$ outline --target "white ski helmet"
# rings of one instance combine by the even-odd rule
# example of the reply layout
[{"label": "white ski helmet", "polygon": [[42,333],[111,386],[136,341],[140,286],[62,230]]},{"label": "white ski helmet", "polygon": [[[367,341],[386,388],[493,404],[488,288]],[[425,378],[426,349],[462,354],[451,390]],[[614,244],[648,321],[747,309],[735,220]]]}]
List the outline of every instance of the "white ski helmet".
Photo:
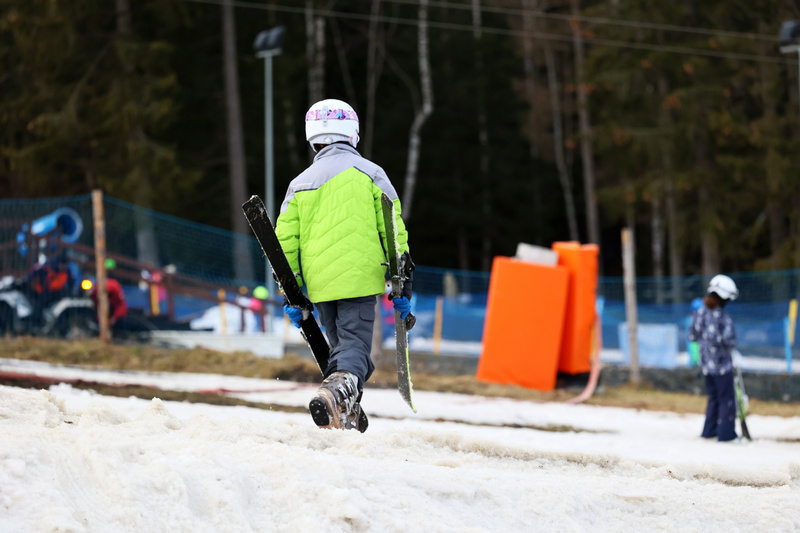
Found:
[{"label": "white ski helmet", "polygon": [[725,275],[716,275],[710,281],[707,293],[715,293],[723,299],[733,301],[738,297],[738,290],[733,280],[729,277]]},{"label": "white ski helmet", "polygon": [[325,145],[341,141],[347,142],[355,148],[359,140],[359,123],[358,116],[350,105],[343,101],[335,99],[325,99],[312,105],[306,114],[305,121],[306,138],[316,153],[315,143]]}]

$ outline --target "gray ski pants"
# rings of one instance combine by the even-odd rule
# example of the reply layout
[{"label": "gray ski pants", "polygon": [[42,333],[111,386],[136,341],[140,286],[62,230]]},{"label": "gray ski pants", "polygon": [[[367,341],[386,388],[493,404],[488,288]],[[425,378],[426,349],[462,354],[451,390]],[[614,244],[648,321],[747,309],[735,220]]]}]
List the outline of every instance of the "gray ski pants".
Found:
[{"label": "gray ski pants", "polygon": [[336,371],[349,371],[358,377],[358,386],[360,390],[374,371],[374,364],[370,357],[371,351],[373,329],[375,318],[376,296],[366,296],[362,297],[315,303],[319,313],[321,322],[331,346],[329,363],[324,375],[326,377]]}]

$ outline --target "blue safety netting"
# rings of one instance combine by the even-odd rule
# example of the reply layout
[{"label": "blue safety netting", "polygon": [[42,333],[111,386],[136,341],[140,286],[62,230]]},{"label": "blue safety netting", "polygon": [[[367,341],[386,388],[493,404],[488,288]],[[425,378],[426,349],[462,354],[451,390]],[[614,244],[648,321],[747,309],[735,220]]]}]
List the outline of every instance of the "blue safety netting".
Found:
[{"label": "blue safety netting", "polygon": [[[152,296],[143,282],[151,282],[149,275],[158,270],[185,277],[184,283],[197,282],[196,294],[175,294],[170,304],[177,319],[196,316],[216,304],[219,289],[224,287],[226,300],[251,295],[254,288],[265,283],[266,272],[263,254],[255,238],[163,214],[107,196],[103,200],[107,254],[120,260],[116,272],[127,276],[122,280],[130,307],[152,308]],[[68,244],[70,256],[82,269],[80,276],[93,276],[94,270],[85,250],[94,246],[92,199],[89,194],[73,197],[34,199],[0,199],[0,274],[7,276],[26,276],[37,262],[49,259],[60,245]],[[413,339],[431,339],[438,335],[442,342],[473,343],[478,347],[471,352],[479,355],[491,273],[418,266],[415,272],[413,310],[418,319]],[[729,273],[739,288],[741,297],[726,308],[735,321],[742,353],[782,359],[786,354],[788,303],[800,291],[800,269],[764,272]],[[636,281],[637,312],[645,351],[656,352],[666,346],[670,352],[686,352],[686,330],[692,300],[704,295],[709,277],[694,275],[678,277],[639,277]],[[616,277],[600,277],[598,283],[598,295],[603,297],[602,334],[604,350],[625,350],[626,339],[620,336],[626,326],[623,279]],[[386,335],[391,334],[391,318],[388,312],[384,318]],[[163,299],[156,303],[163,314],[167,311],[167,303]],[[519,306],[537,305],[535,299],[528,299]],[[437,304],[441,310],[437,324]]]}]

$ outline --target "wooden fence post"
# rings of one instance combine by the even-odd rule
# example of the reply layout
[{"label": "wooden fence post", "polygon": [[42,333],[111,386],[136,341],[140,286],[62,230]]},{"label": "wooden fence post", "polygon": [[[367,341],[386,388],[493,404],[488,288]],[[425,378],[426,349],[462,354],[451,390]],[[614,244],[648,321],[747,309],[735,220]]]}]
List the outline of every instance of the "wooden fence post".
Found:
[{"label": "wooden fence post", "polygon": [[630,359],[630,381],[632,385],[639,386],[640,382],[640,373],[638,351],[638,319],[636,289],[636,280],[633,242],[630,229],[623,228],[621,234],[623,257],[623,266],[626,316],[628,328],[628,339]]},{"label": "wooden fence post", "polygon": [[434,331],[433,334],[433,353],[438,355],[440,352],[442,336],[443,322],[443,296],[437,296],[435,304]]},{"label": "wooden fence post", "polygon": [[97,285],[96,289],[97,299],[97,312],[99,327],[99,337],[104,343],[109,343],[111,339],[109,319],[109,304],[107,288],[107,277],[105,261],[106,257],[106,238],[104,217],[103,194],[101,190],[97,189],[92,192],[95,257]]}]

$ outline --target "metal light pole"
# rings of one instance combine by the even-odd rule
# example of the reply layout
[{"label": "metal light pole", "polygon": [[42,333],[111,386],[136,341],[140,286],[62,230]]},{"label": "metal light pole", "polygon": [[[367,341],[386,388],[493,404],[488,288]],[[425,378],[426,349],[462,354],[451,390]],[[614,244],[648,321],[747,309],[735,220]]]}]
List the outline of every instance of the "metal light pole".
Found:
[{"label": "metal light pole", "polygon": [[800,31],[800,21],[792,20],[783,23],[779,35],[780,51],[783,53],[798,53],[798,102],[800,105],[800,44],[797,43],[797,38]]},{"label": "metal light pole", "polygon": [[[275,224],[277,217],[275,209],[274,178],[274,154],[272,76],[272,57],[282,53],[281,45],[285,31],[285,26],[280,26],[260,32],[255,39],[254,46],[256,57],[264,59],[265,73],[265,203],[271,222]],[[269,289],[269,298],[274,299],[277,293],[275,284],[271,274],[271,267],[267,265],[265,275],[265,286]]]}]

